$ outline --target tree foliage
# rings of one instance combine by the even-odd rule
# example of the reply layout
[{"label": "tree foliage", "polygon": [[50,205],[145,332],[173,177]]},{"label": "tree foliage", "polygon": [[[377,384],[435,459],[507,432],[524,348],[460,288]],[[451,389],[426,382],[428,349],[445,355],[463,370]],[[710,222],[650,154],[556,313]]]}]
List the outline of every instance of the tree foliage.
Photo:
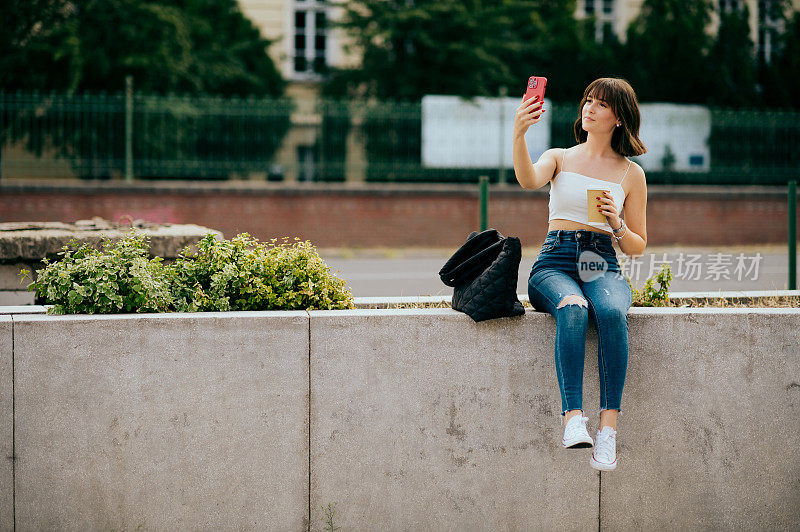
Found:
[{"label": "tree foliage", "polygon": [[785,30],[778,41],[779,51],[777,55],[770,64],[759,64],[759,80],[762,91],[762,97],[765,104],[772,107],[800,108],[800,66],[800,12],[795,12],[785,19]]},{"label": "tree foliage", "polygon": [[31,2],[15,1],[11,26],[15,29],[0,39],[3,52],[0,62],[0,81],[4,90],[23,89],[82,91],[112,91],[123,90],[125,75],[133,74],[137,89],[147,92],[202,92],[230,95],[282,95],[285,83],[266,52],[269,41],[261,37],[258,30],[240,11],[236,0],[177,0],[172,2],[132,0],[87,0],[79,2],[35,0]]},{"label": "tree foliage", "polygon": [[601,71],[607,59],[606,51],[589,45],[589,21],[575,23],[575,0],[552,2],[544,0],[487,0],[453,1],[354,0],[346,4],[344,17],[337,25],[345,30],[353,40],[352,49],[363,55],[361,68],[333,71],[325,87],[326,94],[339,96],[365,94],[383,99],[418,100],[423,94],[450,94],[468,97],[479,95],[495,96],[503,86],[510,94],[523,93],[525,81],[532,74],[545,75],[554,81],[548,85],[548,94],[555,98],[575,98],[574,85],[585,82],[594,71]]},{"label": "tree foliage", "polygon": [[712,44],[712,37],[705,32],[711,18],[712,6],[710,0],[645,0],[638,17],[629,25],[622,69],[635,88],[640,99],[647,101],[666,101],[693,103],[704,102],[711,84],[706,56]]},{"label": "tree foliage", "polygon": [[708,56],[708,61],[712,74],[712,88],[707,96],[708,103],[718,106],[756,107],[756,65],[753,60],[755,47],[750,35],[750,31],[748,23],[749,11],[746,5],[744,11],[733,11],[720,14],[720,23],[716,39],[712,46]]},{"label": "tree foliage", "polygon": [[[595,41],[595,18],[575,20],[576,1],[550,2],[543,0],[471,0],[466,2],[423,0],[352,0],[345,5],[345,15],[338,25],[353,39],[352,50],[363,55],[361,68],[333,71],[325,86],[325,93],[336,96],[365,94],[383,99],[417,100],[426,94],[446,94],[463,96],[494,95],[504,86],[510,95],[521,94],[528,76],[536,74],[548,77],[548,97],[557,102],[577,101],[583,88],[594,79],[605,76],[624,77],[633,84],[641,101],[662,101],[724,105],[800,105],[792,96],[800,90],[798,62],[800,17],[788,18],[771,65],[760,65],[750,35],[747,11],[723,13],[716,36],[709,29],[716,3],[706,0],[645,0],[637,17],[630,23],[622,43],[609,27],[604,28],[602,42]],[[780,19],[791,9],[785,0],[770,3],[770,17]]]}]

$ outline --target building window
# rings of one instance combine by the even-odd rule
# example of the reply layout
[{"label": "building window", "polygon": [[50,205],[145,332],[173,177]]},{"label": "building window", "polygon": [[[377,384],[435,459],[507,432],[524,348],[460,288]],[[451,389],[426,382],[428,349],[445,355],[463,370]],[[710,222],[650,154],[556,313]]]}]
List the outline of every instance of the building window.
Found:
[{"label": "building window", "polygon": [[719,13],[727,13],[731,12],[740,11],[743,9],[743,2],[740,0],[719,0]]},{"label": "building window", "polygon": [[313,145],[308,146],[298,145],[297,147],[298,175],[297,177],[298,181],[305,181],[309,182],[315,180],[315,169],[316,150]]},{"label": "building window", "polygon": [[758,0],[758,54],[761,61],[765,64],[769,64],[776,50],[775,49],[776,38],[782,30],[780,16],[780,2],[773,0]]},{"label": "building window", "polygon": [[605,28],[609,25],[613,26],[615,22],[615,0],[583,0],[583,14],[587,17],[594,17],[595,21],[595,39],[598,44],[604,42]]},{"label": "building window", "polygon": [[328,43],[327,34],[327,17],[324,2],[317,0],[295,0],[294,25],[293,71],[297,75],[302,75],[314,76],[322,74],[326,71],[326,52]]}]

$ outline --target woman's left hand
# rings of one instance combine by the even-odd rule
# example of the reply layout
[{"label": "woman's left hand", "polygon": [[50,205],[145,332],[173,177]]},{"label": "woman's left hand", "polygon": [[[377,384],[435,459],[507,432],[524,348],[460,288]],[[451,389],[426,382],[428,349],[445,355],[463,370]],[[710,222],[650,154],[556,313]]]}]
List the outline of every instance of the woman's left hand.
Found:
[{"label": "woman's left hand", "polygon": [[609,224],[612,229],[618,229],[622,226],[622,222],[620,218],[616,206],[609,192],[603,191],[603,194],[599,198],[600,211],[605,215]]}]

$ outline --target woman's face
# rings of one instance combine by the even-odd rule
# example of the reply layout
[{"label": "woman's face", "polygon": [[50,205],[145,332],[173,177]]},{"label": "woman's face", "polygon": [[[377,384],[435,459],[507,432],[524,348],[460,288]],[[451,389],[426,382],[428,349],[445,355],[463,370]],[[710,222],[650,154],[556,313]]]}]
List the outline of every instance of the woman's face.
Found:
[{"label": "woman's face", "polygon": [[616,126],[617,122],[617,118],[609,105],[603,100],[588,96],[582,110],[582,126],[585,131],[590,132],[611,132]]}]

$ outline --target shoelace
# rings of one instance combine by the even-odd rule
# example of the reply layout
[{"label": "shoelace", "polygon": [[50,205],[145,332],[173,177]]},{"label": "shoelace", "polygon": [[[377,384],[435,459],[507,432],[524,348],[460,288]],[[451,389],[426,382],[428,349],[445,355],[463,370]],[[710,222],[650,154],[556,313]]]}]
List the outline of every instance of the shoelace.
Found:
[{"label": "shoelace", "polygon": [[595,441],[595,448],[594,452],[596,459],[603,462],[610,463],[615,459],[616,444],[615,441],[616,434],[612,432],[601,433],[603,432],[597,434]]},{"label": "shoelace", "polygon": [[[581,415],[577,415],[568,422],[568,425],[566,437],[569,438],[575,437],[576,433],[587,432],[586,429],[585,424],[590,418]],[[575,418],[579,418],[577,423],[571,421]]]}]

